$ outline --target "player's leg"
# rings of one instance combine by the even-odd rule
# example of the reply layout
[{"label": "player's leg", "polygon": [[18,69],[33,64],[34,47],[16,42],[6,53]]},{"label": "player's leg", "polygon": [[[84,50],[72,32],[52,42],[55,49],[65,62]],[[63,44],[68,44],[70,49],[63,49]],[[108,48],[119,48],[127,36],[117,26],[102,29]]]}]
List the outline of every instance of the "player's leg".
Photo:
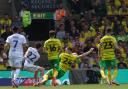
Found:
[{"label": "player's leg", "polygon": [[106,79],[105,70],[104,68],[100,68],[100,72],[103,79]]},{"label": "player's leg", "polygon": [[118,73],[118,68],[117,67],[118,66],[114,67],[114,70],[112,76],[112,82],[110,83],[117,85],[121,85],[116,81],[113,80],[117,77]]},{"label": "player's leg", "polygon": [[13,67],[15,68],[14,77],[12,81],[15,85],[16,86],[18,87],[18,82],[17,84],[16,80],[19,76],[20,71],[22,66],[22,58],[18,58],[14,60],[14,64]]},{"label": "player's leg", "polygon": [[13,67],[11,67],[11,76],[12,80],[11,80],[13,88],[14,87],[18,87],[18,84],[16,83],[15,76],[16,69]]},{"label": "player's leg", "polygon": [[111,66],[107,68],[108,70],[107,76],[107,80],[108,84],[111,84],[111,79],[112,81],[111,74]]},{"label": "player's leg", "polygon": [[112,84],[120,85],[119,84],[119,83],[113,80],[117,77],[118,73],[118,71],[117,62],[115,58],[114,60],[112,60],[111,64],[114,69],[112,76]]},{"label": "player's leg", "polygon": [[106,77],[105,70],[105,61],[104,60],[100,60],[99,64],[100,66],[100,73],[102,78],[101,79],[101,84],[105,83],[106,81],[107,75]]},{"label": "player's leg", "polygon": [[41,78],[44,74],[44,68],[43,67],[39,67],[38,69],[40,72],[40,73]]},{"label": "player's leg", "polygon": [[116,59],[113,59],[111,63],[111,65],[114,69],[112,76],[112,80],[113,80],[117,77],[118,71],[117,63]]},{"label": "player's leg", "polygon": [[[37,68],[36,66],[37,70],[35,70],[34,75],[35,82],[33,86],[38,86],[38,84],[40,80],[40,79],[44,74],[44,68],[42,67],[37,66]],[[40,72],[40,77],[38,77],[38,72]]]},{"label": "player's leg", "polygon": [[53,68],[53,74],[52,81],[52,85],[55,86],[57,85],[56,79],[58,75],[58,72],[56,68]]},{"label": "player's leg", "polygon": [[104,68],[100,68],[101,80],[101,84],[105,84],[107,80],[106,81],[107,77],[105,73],[105,69]]},{"label": "player's leg", "polygon": [[18,77],[20,72],[20,70],[22,66],[22,60],[18,59],[16,61],[15,59],[14,65],[15,69],[16,69],[14,73],[14,79],[15,81]]},{"label": "player's leg", "polygon": [[15,66],[15,63],[13,59],[11,58],[10,57],[8,61],[9,63],[10,67],[11,65],[11,76],[12,80],[11,78],[12,86],[13,87],[18,87],[18,86],[15,79],[14,78],[14,77],[16,70],[14,66]]},{"label": "player's leg", "polygon": [[[42,67],[37,66],[29,63],[25,61],[24,65],[24,69],[30,72],[34,72],[34,82],[33,86],[37,86],[39,81],[38,72],[41,72],[39,71],[43,72],[44,71]],[[42,76],[41,75],[41,77],[42,77]]]},{"label": "player's leg", "polygon": [[53,76],[52,81],[52,85],[56,85],[57,84],[56,79],[56,78],[58,75],[59,63],[59,59],[55,59],[51,61],[50,62],[53,69]]},{"label": "player's leg", "polygon": [[111,84],[112,77],[111,74],[111,69],[112,67],[111,62],[113,61],[109,60],[105,60],[105,67],[107,70],[107,82],[110,86]]},{"label": "player's leg", "polygon": [[54,76],[57,76],[58,71],[57,70],[59,67],[59,59],[54,59],[50,61],[49,61],[52,68],[53,68],[53,72]]},{"label": "player's leg", "polygon": [[50,69],[50,70],[46,72],[43,76],[43,80],[38,84],[40,85],[44,85],[48,80],[49,79],[53,77],[53,69]]},{"label": "player's leg", "polygon": [[60,79],[63,75],[64,77],[65,72],[66,71],[64,71],[60,68],[57,69],[58,72],[56,77],[55,75],[52,79],[52,84],[53,86],[57,86],[58,84],[56,80],[56,79]]}]

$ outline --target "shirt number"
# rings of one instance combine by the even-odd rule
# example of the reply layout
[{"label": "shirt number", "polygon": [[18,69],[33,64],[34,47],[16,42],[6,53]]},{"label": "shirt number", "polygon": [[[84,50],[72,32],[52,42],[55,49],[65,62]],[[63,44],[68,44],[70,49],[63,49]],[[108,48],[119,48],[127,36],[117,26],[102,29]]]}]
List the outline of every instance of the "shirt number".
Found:
[{"label": "shirt number", "polygon": [[36,59],[37,56],[35,54],[31,52],[29,52],[27,56],[27,57],[31,62],[35,61],[32,59]]},{"label": "shirt number", "polygon": [[103,42],[104,44],[104,49],[111,49],[113,47],[112,42]]},{"label": "shirt number", "polygon": [[56,51],[56,49],[55,45],[50,45],[50,49],[51,53],[52,51]]},{"label": "shirt number", "polygon": [[14,44],[14,48],[16,48],[18,43],[18,40],[13,40]]}]

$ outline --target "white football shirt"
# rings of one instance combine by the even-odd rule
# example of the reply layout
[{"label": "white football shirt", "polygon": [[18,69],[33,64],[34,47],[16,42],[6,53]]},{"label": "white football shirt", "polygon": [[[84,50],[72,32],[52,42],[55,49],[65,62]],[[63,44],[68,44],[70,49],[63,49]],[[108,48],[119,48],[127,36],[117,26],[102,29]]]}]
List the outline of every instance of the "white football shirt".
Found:
[{"label": "white football shirt", "polygon": [[23,50],[23,44],[27,43],[26,42],[26,40],[25,36],[17,33],[14,34],[8,37],[7,38],[6,42],[10,44],[9,55],[9,57],[23,57],[23,53],[24,55]]},{"label": "white football shirt", "polygon": [[30,46],[25,54],[26,61],[29,63],[34,64],[34,62],[36,62],[40,57],[40,55],[36,48],[31,47]]}]

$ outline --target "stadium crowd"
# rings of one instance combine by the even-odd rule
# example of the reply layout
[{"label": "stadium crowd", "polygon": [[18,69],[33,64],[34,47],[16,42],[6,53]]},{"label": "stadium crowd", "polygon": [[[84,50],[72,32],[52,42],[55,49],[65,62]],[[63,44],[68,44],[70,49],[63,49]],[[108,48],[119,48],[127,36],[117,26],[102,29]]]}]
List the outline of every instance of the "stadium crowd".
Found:
[{"label": "stadium crowd", "polygon": [[[95,49],[95,51],[93,53],[86,57],[86,60],[81,61],[78,66],[78,68],[82,69],[89,68],[99,68],[98,52],[97,48],[97,44],[99,40],[105,33],[106,29],[110,28],[111,30],[112,28],[113,36],[115,36],[117,40],[122,53],[121,54],[119,53],[116,54],[118,61],[118,68],[123,69],[128,68],[128,21],[128,1],[126,0],[79,0],[68,0],[70,11],[68,10],[66,14],[67,14],[63,21],[62,20],[60,24],[56,29],[56,37],[60,39],[61,40],[63,45],[63,49],[67,47],[71,47],[74,49],[74,53],[80,54],[87,51],[92,47],[96,48]],[[19,27],[21,29],[21,33],[25,35],[26,35],[23,29],[22,24],[22,20],[20,16],[16,16],[13,18],[12,18],[7,14],[5,14],[3,18],[0,19],[0,51],[4,50],[3,49],[3,45],[7,37],[12,34],[12,33],[11,29],[15,26]],[[6,69],[5,65],[3,65],[3,61],[1,57],[0,60],[0,70]]]}]

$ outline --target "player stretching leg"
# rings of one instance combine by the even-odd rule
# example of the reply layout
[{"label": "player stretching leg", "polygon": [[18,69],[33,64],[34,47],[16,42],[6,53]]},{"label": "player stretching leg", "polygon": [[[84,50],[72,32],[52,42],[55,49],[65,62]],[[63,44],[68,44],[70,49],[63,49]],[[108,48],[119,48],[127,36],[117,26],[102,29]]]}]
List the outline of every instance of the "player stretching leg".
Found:
[{"label": "player stretching leg", "polygon": [[72,52],[72,48],[66,48],[65,52],[66,51],[65,53],[61,53],[59,57],[60,57],[59,68],[58,66],[57,73],[53,73],[53,69],[49,70],[43,77],[43,80],[38,84],[42,85],[46,83],[45,82],[49,81],[47,80],[52,78],[52,85],[54,86],[58,85],[56,81],[55,83],[56,79],[57,79],[61,78],[67,71],[71,69],[72,64],[76,63],[78,60],[85,56],[89,54],[93,51],[93,48],[92,48],[87,52],[80,55],[74,55]]},{"label": "player stretching leg", "polygon": [[29,47],[25,54],[24,58],[25,60],[24,65],[24,69],[30,71],[30,72],[34,72],[35,73],[34,76],[35,79],[34,86],[37,86],[38,81],[39,83],[38,76],[38,72],[42,73],[41,74],[40,76],[42,77],[44,73],[44,68],[39,66],[34,65],[35,62],[38,61],[38,60],[40,57],[39,51],[40,53],[42,50],[42,45],[39,43],[37,43],[33,49],[33,47]]}]

